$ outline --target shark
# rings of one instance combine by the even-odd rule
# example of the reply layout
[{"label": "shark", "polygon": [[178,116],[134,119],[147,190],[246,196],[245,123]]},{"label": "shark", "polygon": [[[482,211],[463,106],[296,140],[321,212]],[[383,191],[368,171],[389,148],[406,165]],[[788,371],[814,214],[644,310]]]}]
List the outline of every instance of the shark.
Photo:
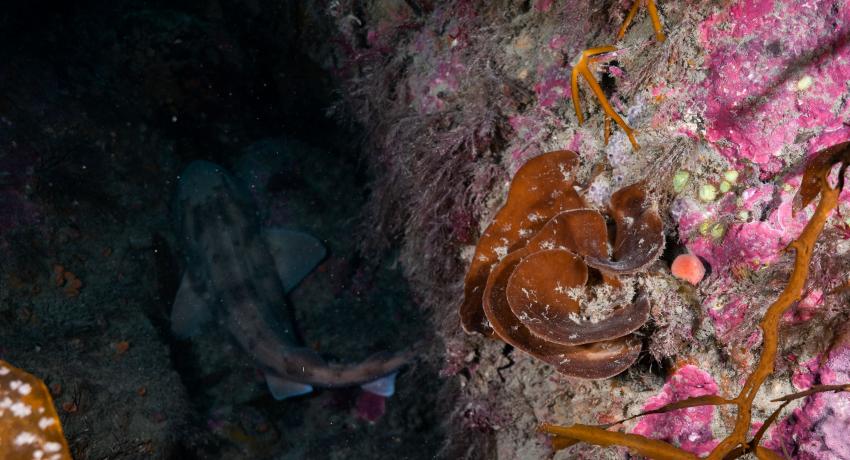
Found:
[{"label": "shark", "polygon": [[326,257],[326,249],[318,239],[304,232],[279,228],[262,228],[257,204],[243,182],[219,165],[206,161],[192,161],[179,176],[174,205],[177,235],[187,266],[174,301],[171,316],[171,330],[179,338],[190,338],[200,333],[208,323],[216,323],[218,331],[225,331],[263,371],[272,396],[280,400],[310,393],[317,387],[327,388],[361,386],[365,391],[386,397],[393,395],[396,375],[412,358],[410,351],[377,353],[360,362],[345,364],[329,363],[313,350],[299,344],[295,326],[286,310],[286,296]]}]

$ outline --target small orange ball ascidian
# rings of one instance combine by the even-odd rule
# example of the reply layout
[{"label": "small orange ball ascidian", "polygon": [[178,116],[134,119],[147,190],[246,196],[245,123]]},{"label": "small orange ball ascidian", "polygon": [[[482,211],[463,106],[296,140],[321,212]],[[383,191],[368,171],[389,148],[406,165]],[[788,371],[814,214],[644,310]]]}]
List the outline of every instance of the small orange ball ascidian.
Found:
[{"label": "small orange ball ascidian", "polygon": [[694,285],[698,284],[703,278],[706,271],[704,266],[700,259],[696,256],[691,254],[681,254],[675,258],[671,266],[671,271],[674,276],[678,278],[689,282]]}]

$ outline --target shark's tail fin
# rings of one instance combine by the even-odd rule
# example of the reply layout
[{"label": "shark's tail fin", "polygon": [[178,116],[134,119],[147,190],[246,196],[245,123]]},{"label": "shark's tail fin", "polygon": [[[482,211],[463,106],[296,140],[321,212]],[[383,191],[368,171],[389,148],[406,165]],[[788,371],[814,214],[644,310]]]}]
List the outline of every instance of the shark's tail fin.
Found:
[{"label": "shark's tail fin", "polygon": [[353,364],[332,364],[325,361],[312,350],[305,348],[289,350],[280,369],[268,370],[266,379],[272,393],[278,400],[310,393],[314,386],[323,387],[343,387],[359,385],[366,391],[387,397],[394,393],[396,376],[401,368],[412,361],[413,353],[409,351],[398,353],[377,353],[361,362]]}]

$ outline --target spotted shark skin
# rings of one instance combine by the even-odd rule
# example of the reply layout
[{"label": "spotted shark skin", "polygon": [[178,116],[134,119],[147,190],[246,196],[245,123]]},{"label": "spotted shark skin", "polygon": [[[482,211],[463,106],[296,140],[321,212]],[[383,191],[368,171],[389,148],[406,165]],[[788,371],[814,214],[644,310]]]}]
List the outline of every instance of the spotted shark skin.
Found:
[{"label": "spotted shark skin", "polygon": [[190,337],[200,332],[205,323],[214,321],[264,370],[269,388],[278,400],[311,392],[314,387],[343,387],[361,385],[365,390],[386,396],[392,395],[395,374],[413,357],[409,352],[376,354],[359,363],[345,365],[328,363],[312,350],[298,345],[294,326],[285,314],[286,294],[325,257],[325,249],[319,241],[304,233],[278,229],[261,230],[257,206],[245,187],[222,167],[210,162],[194,161],[180,175],[175,205],[179,239],[188,265],[172,309],[172,331],[179,337]]}]

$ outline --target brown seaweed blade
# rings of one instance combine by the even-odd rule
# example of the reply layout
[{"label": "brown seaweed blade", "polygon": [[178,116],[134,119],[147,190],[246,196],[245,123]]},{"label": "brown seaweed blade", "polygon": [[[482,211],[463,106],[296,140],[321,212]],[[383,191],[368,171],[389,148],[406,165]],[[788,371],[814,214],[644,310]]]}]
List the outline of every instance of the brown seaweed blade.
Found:
[{"label": "brown seaweed blade", "polygon": [[489,336],[494,332],[486,323],[482,307],[482,296],[491,268],[506,254],[525,245],[528,239],[538,231],[555,215],[565,210],[585,207],[585,203],[573,188],[574,179],[572,172],[578,162],[578,156],[572,151],[556,151],[544,154],[528,161],[516,174],[511,185],[506,203],[499,211],[490,225],[481,236],[465,279],[464,299],[459,311],[462,326],[467,333],[477,332]]},{"label": "brown seaweed blade", "polygon": [[580,304],[570,296],[570,289],[583,287],[588,279],[587,267],[579,257],[569,251],[562,249],[551,249],[531,253],[518,263],[509,278],[506,291],[508,302],[514,314],[534,333],[545,338],[549,338],[537,332],[537,327],[545,331],[547,322],[558,322],[581,313]]},{"label": "brown seaweed blade", "polygon": [[[785,288],[777,299],[767,310],[760,324],[764,336],[761,353],[757,366],[747,379],[736,400],[739,409],[734,430],[716,446],[708,458],[718,460],[739,446],[747,446],[746,439],[752,420],[752,403],[765,380],[773,371],[778,348],[780,319],[787,309],[800,299],[807,279],[815,244],[831,212],[837,207],[840,192],[843,186],[843,175],[847,159],[847,144],[839,144],[840,149],[825,149],[807,168],[807,172],[811,171],[809,183],[818,185],[819,191],[815,192],[801,188],[800,192],[803,202],[807,204],[819,194],[821,198],[813,215],[797,239],[788,246],[795,251],[794,268]],[[833,164],[843,163],[837,188],[832,188],[829,184],[827,177]],[[825,157],[829,166],[823,167]]]},{"label": "brown seaweed blade", "polygon": [[850,161],[850,141],[835,145],[823,150],[807,164],[806,168],[803,175],[799,192],[795,199],[794,206],[795,212],[807,206],[811,201],[815,199],[820,192],[822,187],[821,183],[822,179],[827,177],[831,169],[838,163],[842,163],[846,166]]},{"label": "brown seaweed blade", "polygon": [[630,448],[639,454],[657,460],[695,460],[700,457],[671,445],[665,442],[644,437],[640,435],[608,431],[602,428],[585,425],[575,425],[564,427],[543,423],[539,430],[555,435],[558,440],[558,446],[570,447],[569,440],[576,440],[580,442],[588,442],[601,446],[622,446]]},{"label": "brown seaweed blade", "polygon": [[641,349],[641,342],[631,335],[611,340],[586,345],[568,346],[549,342],[534,335],[512,312],[506,297],[506,289],[509,278],[523,257],[529,255],[529,250],[522,248],[508,255],[492,270],[485,289],[483,303],[484,311],[496,335],[507,343],[537,358],[554,366],[558,372],[582,378],[595,379],[609,378],[628,368],[637,358]]},{"label": "brown seaweed blade", "polygon": [[583,256],[607,257],[609,247],[607,226],[604,217],[594,209],[575,209],[559,213],[547,222],[545,226],[528,241],[528,246],[532,252],[548,249],[566,249],[575,254]]},{"label": "brown seaweed blade", "polygon": [[606,318],[596,321],[582,320],[580,305],[570,297],[569,289],[583,286],[587,279],[587,266],[576,256],[566,250],[556,249],[540,251],[529,255],[520,261],[509,278],[506,293],[510,309],[532,333],[545,340],[565,345],[580,345],[618,338],[635,331],[645,323],[649,316],[650,305],[646,295],[640,295],[636,302],[616,310]]},{"label": "brown seaweed blade", "polygon": [[587,255],[586,260],[587,264],[602,271],[617,274],[630,274],[640,271],[660,256],[664,248],[663,223],[657,211],[647,197],[644,182],[639,182],[619,190],[612,195],[609,205],[610,213],[614,220],[616,229],[616,237],[614,245],[613,260]]},{"label": "brown seaweed blade", "polygon": [[[593,209],[575,209],[560,213],[554,217],[533,237],[528,241],[528,247],[535,251],[552,248],[565,248],[583,257],[607,258],[609,250],[608,230],[605,218],[597,211]],[[604,282],[616,288],[620,288],[621,284],[615,275],[601,274]]]}]

